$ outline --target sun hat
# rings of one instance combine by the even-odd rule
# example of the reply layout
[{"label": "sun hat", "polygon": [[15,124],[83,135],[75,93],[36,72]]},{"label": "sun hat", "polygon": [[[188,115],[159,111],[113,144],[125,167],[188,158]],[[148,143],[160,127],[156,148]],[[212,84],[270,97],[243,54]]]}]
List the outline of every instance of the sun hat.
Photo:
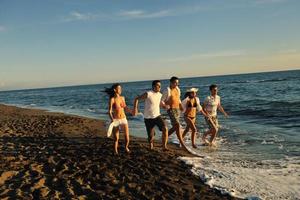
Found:
[{"label": "sun hat", "polygon": [[190,88],[186,91],[189,92],[197,92],[198,90],[198,88]]}]

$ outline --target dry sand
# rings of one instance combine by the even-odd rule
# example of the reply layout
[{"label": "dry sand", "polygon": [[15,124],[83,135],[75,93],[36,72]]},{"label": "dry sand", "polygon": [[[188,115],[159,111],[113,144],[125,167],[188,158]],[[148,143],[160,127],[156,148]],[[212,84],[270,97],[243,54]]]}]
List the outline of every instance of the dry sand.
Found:
[{"label": "dry sand", "polygon": [[227,195],[223,195],[203,184],[200,179],[192,175],[188,166],[176,158],[183,155],[188,156],[188,154],[174,145],[169,145],[170,151],[163,152],[158,141],[154,150],[150,151],[145,139],[131,137],[130,149],[131,153],[125,153],[123,140],[120,141],[120,156],[113,155],[113,140],[105,137],[105,130],[103,121],[58,113],[52,113],[40,110],[26,109],[10,106],[0,105],[0,199],[233,199]]}]

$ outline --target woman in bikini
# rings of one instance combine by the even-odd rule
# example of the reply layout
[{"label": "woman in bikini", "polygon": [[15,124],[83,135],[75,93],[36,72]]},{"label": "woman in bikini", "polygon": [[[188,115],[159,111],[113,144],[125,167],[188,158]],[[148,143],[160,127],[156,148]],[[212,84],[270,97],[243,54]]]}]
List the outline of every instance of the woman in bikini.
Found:
[{"label": "woman in bikini", "polygon": [[182,102],[182,103],[184,110],[184,118],[187,126],[186,127],[183,133],[183,139],[189,130],[191,130],[192,134],[191,135],[191,139],[193,148],[197,148],[196,144],[195,146],[196,132],[196,124],[195,126],[197,110],[202,113],[205,117],[208,117],[206,113],[203,110],[200,104],[200,100],[199,99],[196,95],[196,92],[199,90],[196,88],[190,88],[192,89],[188,89],[185,95],[185,99]]},{"label": "woman in bikini", "polygon": [[114,84],[109,88],[105,89],[105,91],[109,96],[109,102],[108,113],[111,120],[111,121],[115,123],[115,125],[113,129],[113,135],[115,140],[114,143],[114,150],[115,154],[118,154],[119,131],[121,128],[124,132],[125,136],[125,143],[126,141],[125,148],[126,152],[130,151],[128,147],[129,145],[129,132],[128,123],[126,118],[125,111],[131,113],[133,112],[127,107],[124,96],[121,96],[122,90],[122,89],[121,85],[117,83],[118,84]]}]

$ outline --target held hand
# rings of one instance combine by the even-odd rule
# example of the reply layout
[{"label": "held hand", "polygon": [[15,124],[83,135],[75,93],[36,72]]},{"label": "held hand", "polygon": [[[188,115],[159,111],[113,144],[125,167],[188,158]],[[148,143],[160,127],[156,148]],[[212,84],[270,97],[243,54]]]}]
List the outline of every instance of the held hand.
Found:
[{"label": "held hand", "polygon": [[227,118],[230,116],[225,112],[224,111],[224,116]]},{"label": "held hand", "polygon": [[137,108],[136,108],[134,109],[133,110],[132,115],[135,116],[136,116],[138,112]]},{"label": "held hand", "polygon": [[204,116],[209,119],[211,119],[211,118],[210,114],[206,113]]},{"label": "held hand", "polygon": [[180,111],[183,112],[184,110],[184,109],[181,105],[180,107]]}]

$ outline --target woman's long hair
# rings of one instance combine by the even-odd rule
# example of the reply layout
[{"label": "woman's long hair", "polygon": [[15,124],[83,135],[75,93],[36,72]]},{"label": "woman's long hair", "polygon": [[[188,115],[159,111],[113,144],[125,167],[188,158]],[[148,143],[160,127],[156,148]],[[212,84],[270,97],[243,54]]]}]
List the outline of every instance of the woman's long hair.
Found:
[{"label": "woman's long hair", "polygon": [[119,86],[121,85],[118,83],[113,84],[110,88],[104,88],[106,89],[102,92],[105,92],[109,97],[110,98],[114,97],[115,95],[115,89]]}]

